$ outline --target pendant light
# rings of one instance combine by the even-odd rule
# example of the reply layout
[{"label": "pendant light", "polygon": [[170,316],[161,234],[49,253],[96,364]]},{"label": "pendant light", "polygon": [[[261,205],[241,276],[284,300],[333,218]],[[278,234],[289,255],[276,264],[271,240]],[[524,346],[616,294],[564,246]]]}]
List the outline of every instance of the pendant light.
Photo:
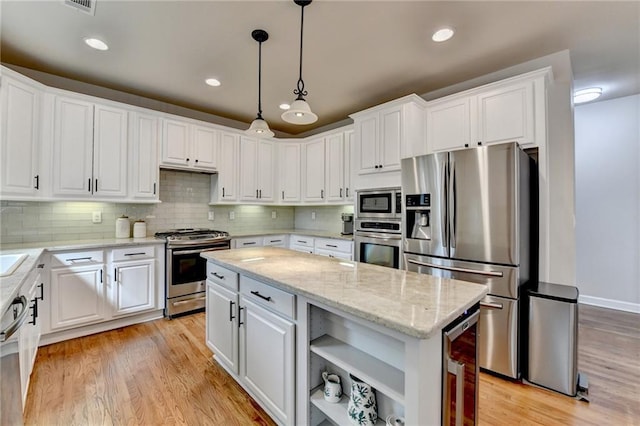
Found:
[{"label": "pendant light", "polygon": [[273,137],[274,133],[269,128],[268,123],[262,118],[261,99],[261,49],[262,43],[268,39],[268,34],[265,30],[257,29],[251,32],[252,38],[259,43],[258,68],[258,109],[257,116],[250,125],[250,128],[245,131],[245,134],[256,137]]},{"label": "pendant light", "polygon": [[304,82],[302,78],[302,64],[303,40],[304,7],[311,3],[311,0],[293,0],[297,5],[301,7],[300,45],[300,55],[299,78],[297,84],[297,88],[292,92],[298,96],[291,105],[291,107],[281,115],[282,119],[288,123],[302,125],[310,124],[316,122],[318,118],[317,115],[312,112],[310,107],[304,98],[308,93],[304,89]]}]

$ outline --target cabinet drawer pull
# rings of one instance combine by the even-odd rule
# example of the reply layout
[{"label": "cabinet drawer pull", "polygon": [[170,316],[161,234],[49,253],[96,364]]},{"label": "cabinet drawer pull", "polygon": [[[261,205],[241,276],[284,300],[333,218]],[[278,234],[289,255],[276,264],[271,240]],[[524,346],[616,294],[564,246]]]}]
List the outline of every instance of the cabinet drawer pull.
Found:
[{"label": "cabinet drawer pull", "polygon": [[44,296],[43,283],[41,283],[37,286],[40,290],[40,296],[37,296],[36,298],[42,301],[44,300]]},{"label": "cabinet drawer pull", "polygon": [[84,261],[88,261],[92,260],[92,259],[91,255],[90,257],[86,257],[74,258],[66,259],[67,262]]},{"label": "cabinet drawer pull", "polygon": [[129,256],[144,255],[147,253],[143,252],[137,252],[135,253],[125,253],[124,256]]},{"label": "cabinet drawer pull", "polygon": [[270,240],[270,243],[273,243],[282,242],[282,240]]},{"label": "cabinet drawer pull", "polygon": [[29,324],[36,325],[36,320],[38,316],[38,307],[37,298],[32,299],[32,303],[33,302],[30,308],[32,312],[32,320],[28,322]]},{"label": "cabinet drawer pull", "polygon": [[229,316],[229,320],[230,322],[234,320],[232,319],[235,319],[235,316],[233,314],[234,309],[233,308],[235,304],[235,302],[231,301],[229,301],[230,305]]},{"label": "cabinet drawer pull", "polygon": [[215,272],[212,272],[211,275],[212,275],[219,279],[224,280],[225,278],[225,276],[223,275],[221,275]]},{"label": "cabinet drawer pull", "polygon": [[256,244],[256,242],[243,242],[242,245],[252,245]]},{"label": "cabinet drawer pull", "polygon": [[301,240],[297,240],[298,243],[307,244],[307,241]]},{"label": "cabinet drawer pull", "polygon": [[273,299],[269,296],[265,296],[261,294],[257,291],[251,291],[250,293],[266,301],[270,301]]},{"label": "cabinet drawer pull", "polygon": [[330,244],[326,244],[327,247],[337,248],[337,245]]}]

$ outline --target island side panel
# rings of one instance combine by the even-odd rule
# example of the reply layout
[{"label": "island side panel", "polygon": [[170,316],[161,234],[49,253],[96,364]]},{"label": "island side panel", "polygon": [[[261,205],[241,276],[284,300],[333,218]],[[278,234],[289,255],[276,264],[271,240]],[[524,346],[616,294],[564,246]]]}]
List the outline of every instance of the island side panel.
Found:
[{"label": "island side panel", "polygon": [[405,351],[405,424],[409,426],[418,425],[441,425],[442,395],[442,335],[439,333],[428,339],[410,339],[406,342]]},{"label": "island side panel", "polygon": [[310,378],[310,373],[309,369],[310,363],[310,357],[309,346],[310,338],[310,306],[306,298],[298,296],[297,301],[297,317],[296,340],[296,388],[295,392],[296,408],[296,425],[310,425],[310,404],[309,400]]}]

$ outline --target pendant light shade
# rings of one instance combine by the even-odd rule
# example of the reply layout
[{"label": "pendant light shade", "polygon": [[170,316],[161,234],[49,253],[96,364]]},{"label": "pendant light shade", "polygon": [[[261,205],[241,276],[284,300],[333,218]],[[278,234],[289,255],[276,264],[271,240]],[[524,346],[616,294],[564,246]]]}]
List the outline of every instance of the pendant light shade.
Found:
[{"label": "pendant light shade", "polygon": [[284,112],[281,116],[283,120],[291,124],[304,125],[314,123],[319,118],[316,114],[312,112],[310,107],[304,98],[308,93],[304,88],[304,82],[302,78],[303,29],[304,21],[304,7],[310,4],[312,0],[294,0],[294,3],[301,7],[300,45],[300,54],[299,77],[297,84],[297,88],[292,92],[297,95],[290,109]]},{"label": "pendant light shade", "polygon": [[255,137],[273,137],[274,133],[270,130],[266,121],[262,118],[261,99],[261,49],[262,43],[268,39],[268,34],[265,30],[257,29],[251,32],[252,38],[259,43],[258,68],[258,110],[256,118],[254,119],[249,128],[245,132],[245,134]]}]

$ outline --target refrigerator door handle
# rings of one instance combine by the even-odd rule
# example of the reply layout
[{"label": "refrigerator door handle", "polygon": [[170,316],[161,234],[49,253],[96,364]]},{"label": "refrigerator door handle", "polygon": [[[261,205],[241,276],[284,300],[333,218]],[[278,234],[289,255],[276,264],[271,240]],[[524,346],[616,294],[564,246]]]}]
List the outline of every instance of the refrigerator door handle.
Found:
[{"label": "refrigerator door handle", "polygon": [[449,214],[449,229],[450,237],[449,244],[451,249],[456,249],[456,222],[457,218],[456,193],[456,177],[455,162],[450,160],[449,187],[449,201],[448,205],[449,209],[448,216]]},{"label": "refrigerator door handle", "polygon": [[428,267],[450,271],[454,272],[469,273],[488,276],[493,277],[503,277],[503,272],[495,271],[487,271],[456,267],[450,266],[438,265],[430,263],[417,261],[412,259],[407,259],[407,262],[415,265]]},{"label": "refrigerator door handle", "polygon": [[448,161],[443,168],[443,178],[442,182],[443,187],[442,194],[442,200],[441,205],[445,207],[444,215],[441,211],[441,224],[440,228],[441,232],[441,237],[442,245],[448,248],[449,245],[447,231],[447,216],[448,218],[447,204],[448,192],[447,194],[448,184]]},{"label": "refrigerator door handle", "polygon": [[503,308],[503,304],[499,303],[484,302],[480,302],[480,306],[483,307],[493,309],[497,309],[502,310]]}]

